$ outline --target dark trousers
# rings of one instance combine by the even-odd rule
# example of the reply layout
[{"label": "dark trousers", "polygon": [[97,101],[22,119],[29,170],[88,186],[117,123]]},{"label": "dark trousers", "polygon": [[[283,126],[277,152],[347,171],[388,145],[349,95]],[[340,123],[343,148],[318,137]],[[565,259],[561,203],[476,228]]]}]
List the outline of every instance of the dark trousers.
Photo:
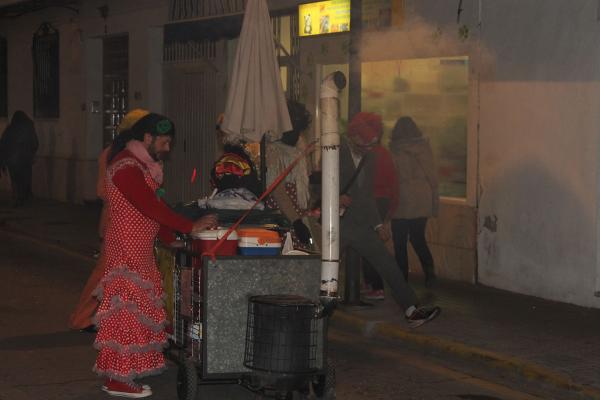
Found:
[{"label": "dark trousers", "polygon": [[340,219],[340,228],[341,250],[348,246],[352,248],[361,256],[371,264],[378,274],[390,286],[392,297],[404,310],[418,303],[416,295],[401,274],[394,258],[387,250],[385,246],[376,233],[371,227],[357,223],[346,218]]},{"label": "dark trousers", "polygon": [[[363,270],[364,282],[372,288],[372,290],[384,290],[384,284],[382,279],[373,266],[363,257],[361,261]],[[383,220],[387,214],[389,207],[389,199],[385,198],[377,198],[376,203],[380,217]]]},{"label": "dark trousers", "polygon": [[32,164],[22,164],[17,166],[12,167],[8,167],[11,180],[11,184],[14,198],[17,205],[23,204],[26,199],[31,195],[32,189]]},{"label": "dark trousers", "polygon": [[434,264],[433,259],[425,238],[427,218],[423,218],[407,219],[392,219],[391,224],[396,261],[405,278],[408,278],[408,240],[411,243],[419,259],[424,272],[432,270]]}]

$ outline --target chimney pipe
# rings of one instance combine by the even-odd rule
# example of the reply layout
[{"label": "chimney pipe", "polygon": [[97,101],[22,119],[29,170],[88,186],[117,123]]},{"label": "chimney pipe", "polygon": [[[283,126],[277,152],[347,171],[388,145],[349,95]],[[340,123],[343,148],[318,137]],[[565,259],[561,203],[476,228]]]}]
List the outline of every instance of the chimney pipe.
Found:
[{"label": "chimney pipe", "polygon": [[321,146],[322,178],[321,182],[322,198],[321,208],[322,230],[322,264],[320,293],[322,301],[328,302],[336,298],[338,294],[339,250],[339,192],[340,188],[339,179],[339,161],[340,137],[338,124],[339,112],[339,91],[346,86],[346,78],[342,72],[336,71],[324,78],[320,87],[321,134],[320,142]]}]

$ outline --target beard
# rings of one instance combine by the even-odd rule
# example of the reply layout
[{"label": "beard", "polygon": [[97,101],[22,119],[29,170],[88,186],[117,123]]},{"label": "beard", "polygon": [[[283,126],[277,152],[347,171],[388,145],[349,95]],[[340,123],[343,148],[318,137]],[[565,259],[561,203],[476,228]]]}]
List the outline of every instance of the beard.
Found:
[{"label": "beard", "polygon": [[154,141],[153,141],[148,149],[148,152],[152,158],[156,161],[164,161],[167,156],[167,152],[161,151],[157,151]]}]

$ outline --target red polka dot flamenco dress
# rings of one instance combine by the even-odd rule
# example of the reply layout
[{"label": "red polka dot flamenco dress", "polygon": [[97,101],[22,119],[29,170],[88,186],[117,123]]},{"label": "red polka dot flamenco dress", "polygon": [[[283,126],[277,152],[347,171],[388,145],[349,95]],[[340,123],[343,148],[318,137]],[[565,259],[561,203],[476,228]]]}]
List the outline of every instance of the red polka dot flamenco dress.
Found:
[{"label": "red polka dot flamenco dress", "polygon": [[[104,275],[96,292],[100,300],[96,316],[96,323],[98,330],[95,345],[99,352],[94,369],[99,375],[123,382],[131,382],[137,378],[160,373],[166,367],[162,350],[166,343],[166,335],[164,329],[166,322],[166,315],[163,306],[163,293],[160,274],[155,261],[153,250],[154,241],[161,225],[133,205],[126,189],[131,190],[133,183],[126,180],[137,179],[138,186],[144,182],[146,186],[137,191],[154,196],[149,201],[164,207],[154,193],[159,186],[153,179],[145,165],[130,154],[120,154],[108,168],[106,179],[107,198],[109,206],[110,222],[105,237],[105,248],[107,263]],[[116,178],[114,177],[121,174],[120,188]],[[189,231],[189,224],[185,229]]]}]

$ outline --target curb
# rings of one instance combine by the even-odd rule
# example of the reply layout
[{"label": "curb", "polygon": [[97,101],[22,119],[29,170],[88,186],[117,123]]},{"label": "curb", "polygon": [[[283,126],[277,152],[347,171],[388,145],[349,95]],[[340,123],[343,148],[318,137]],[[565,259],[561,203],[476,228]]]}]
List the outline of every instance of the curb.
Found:
[{"label": "curb", "polygon": [[496,368],[519,374],[529,380],[542,382],[563,390],[569,390],[592,400],[600,400],[600,389],[584,386],[576,383],[568,376],[535,363],[511,356],[467,345],[459,342],[420,333],[412,333],[396,324],[380,321],[371,321],[352,315],[346,311],[337,309],[331,320],[332,327],[339,327],[366,337],[376,337],[384,339],[402,340],[407,343],[432,349],[465,359],[471,359],[486,363]]}]

